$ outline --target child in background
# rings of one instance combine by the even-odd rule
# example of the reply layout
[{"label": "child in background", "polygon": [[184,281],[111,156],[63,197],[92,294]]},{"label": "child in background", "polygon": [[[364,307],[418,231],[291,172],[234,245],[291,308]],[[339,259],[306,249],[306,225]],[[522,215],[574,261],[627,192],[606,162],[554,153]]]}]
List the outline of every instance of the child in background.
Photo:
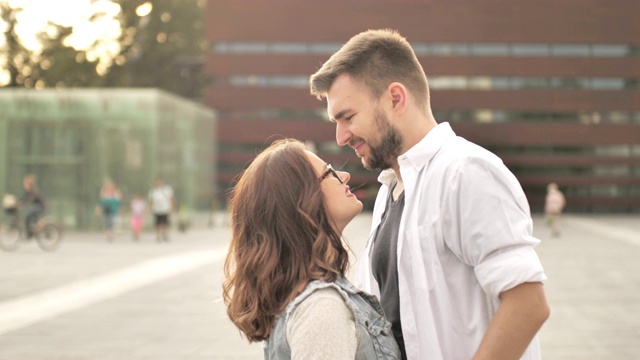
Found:
[{"label": "child in background", "polygon": [[138,241],[143,227],[145,214],[146,204],[144,200],[140,194],[136,194],[131,202],[131,226],[134,240]]}]

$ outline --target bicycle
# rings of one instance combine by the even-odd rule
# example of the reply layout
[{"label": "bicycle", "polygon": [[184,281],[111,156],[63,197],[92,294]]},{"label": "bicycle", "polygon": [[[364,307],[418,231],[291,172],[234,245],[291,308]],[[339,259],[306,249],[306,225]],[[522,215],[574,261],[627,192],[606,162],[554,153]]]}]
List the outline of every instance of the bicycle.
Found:
[{"label": "bicycle", "polygon": [[25,228],[25,220],[20,216],[18,208],[4,208],[4,216],[0,224],[0,249],[9,252],[17,250],[23,242],[29,241],[33,238],[35,238],[39,247],[44,251],[50,252],[56,250],[59,246],[62,240],[62,230],[53,222],[45,218],[40,219],[37,223],[30,224],[30,229],[31,237],[27,237],[27,232]]}]

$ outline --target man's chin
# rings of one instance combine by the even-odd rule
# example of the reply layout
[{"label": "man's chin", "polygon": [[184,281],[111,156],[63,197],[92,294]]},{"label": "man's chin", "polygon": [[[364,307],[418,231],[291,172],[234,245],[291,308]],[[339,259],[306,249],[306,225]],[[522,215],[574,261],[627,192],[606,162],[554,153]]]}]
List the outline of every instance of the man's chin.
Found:
[{"label": "man's chin", "polygon": [[360,157],[361,162],[363,167],[368,170],[374,170],[376,169],[372,168],[369,162],[366,157]]},{"label": "man's chin", "polygon": [[373,171],[374,170],[384,170],[384,168],[380,166],[378,166],[365,158],[361,158],[361,160],[362,164],[365,169]]}]

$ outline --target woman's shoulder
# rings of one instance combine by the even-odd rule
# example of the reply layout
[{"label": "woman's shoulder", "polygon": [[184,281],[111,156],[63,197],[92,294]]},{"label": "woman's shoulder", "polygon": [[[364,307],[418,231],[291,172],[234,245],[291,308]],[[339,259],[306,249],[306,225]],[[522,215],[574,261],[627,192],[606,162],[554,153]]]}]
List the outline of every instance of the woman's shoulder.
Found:
[{"label": "woman's shoulder", "polygon": [[299,320],[306,321],[309,319],[315,319],[314,321],[321,323],[335,321],[353,321],[353,315],[345,300],[336,288],[332,287],[326,287],[315,290],[297,305],[290,315],[290,322],[294,323]]},{"label": "woman's shoulder", "polygon": [[316,354],[310,358],[326,358],[339,359],[343,357],[353,359],[357,346],[356,328],[353,314],[342,296],[335,287],[325,287],[314,291],[307,297],[293,310],[287,323],[286,335],[293,353]]},{"label": "woman's shoulder", "polygon": [[319,302],[326,302],[331,303],[335,302],[344,304],[344,299],[343,297],[336,288],[332,286],[321,288],[316,290],[307,297],[304,301]]}]

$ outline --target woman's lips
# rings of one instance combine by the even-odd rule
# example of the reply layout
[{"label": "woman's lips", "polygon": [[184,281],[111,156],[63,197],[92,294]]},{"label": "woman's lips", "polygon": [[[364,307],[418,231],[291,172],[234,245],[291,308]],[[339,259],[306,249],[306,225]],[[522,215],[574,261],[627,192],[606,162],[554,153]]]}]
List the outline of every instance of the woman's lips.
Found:
[{"label": "woman's lips", "polygon": [[345,192],[347,194],[347,198],[348,197],[354,196],[354,194],[350,192],[350,188],[351,187],[347,186],[346,185]]}]

